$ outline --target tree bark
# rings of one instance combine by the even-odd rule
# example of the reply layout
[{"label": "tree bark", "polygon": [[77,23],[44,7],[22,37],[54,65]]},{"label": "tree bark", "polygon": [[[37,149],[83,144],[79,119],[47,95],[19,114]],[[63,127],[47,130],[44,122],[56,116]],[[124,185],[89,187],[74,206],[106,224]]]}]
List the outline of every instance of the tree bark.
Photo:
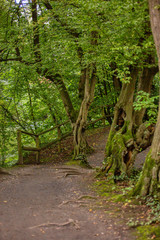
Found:
[{"label": "tree bark", "polygon": [[81,100],[82,102],[84,97],[85,83],[87,71],[87,68],[82,68],[81,70],[81,74],[79,84],[79,89],[78,87],[79,93],[79,97]]},{"label": "tree bark", "polygon": [[37,5],[37,0],[32,0],[31,9],[32,7],[32,13],[33,29],[33,46],[35,58],[36,61],[39,62],[41,61],[40,44],[39,33],[38,20]]},{"label": "tree bark", "polygon": [[139,72],[136,68],[131,70],[131,78],[130,83],[123,83],[119,99],[115,107],[114,117],[106,147],[106,152],[104,172],[109,173],[107,172],[112,171],[115,176],[118,175],[125,174],[130,175],[135,158],[140,149],[144,149],[148,147],[151,143],[154,129],[151,127],[146,125],[143,121],[145,110],[137,112],[134,111],[133,106],[134,97],[136,89],[136,82],[138,79],[138,91],[142,90],[143,91],[150,92],[151,88],[151,84],[156,71],[150,71],[150,68],[146,68],[143,73],[139,78]]},{"label": "tree bark", "polygon": [[54,83],[57,87],[59,91],[64,107],[69,118],[73,126],[75,124],[77,117],[77,113],[74,108],[68,92],[63,80],[60,74],[57,74],[54,76],[48,74],[48,75],[44,76]]},{"label": "tree bark", "polygon": [[[160,101],[159,103],[159,109],[156,127],[150,151],[147,156],[145,162],[141,176],[138,182],[132,192],[133,195],[138,195],[145,196],[149,194],[152,195],[157,194],[160,198],[160,145]],[[149,0],[149,7],[151,26],[155,44],[157,52],[158,60],[159,72],[160,70],[160,27],[159,29],[160,23],[160,0]]]},{"label": "tree bark", "polygon": [[[96,81],[96,63],[94,62],[83,68],[81,63],[83,54],[83,52],[81,48],[78,49],[78,54],[80,58],[81,72],[80,84],[81,84],[81,99],[83,96],[83,98],[79,112],[74,128],[73,132],[74,138],[74,154],[73,159],[78,159],[87,162],[87,159],[86,154],[89,148],[90,149],[91,149],[88,144],[86,140],[85,134],[85,130],[87,121],[87,117],[89,108],[93,100]],[[92,31],[91,34],[91,45],[95,47],[97,46],[98,42],[98,32],[96,31]],[[83,90],[84,93],[82,93]]]},{"label": "tree bark", "polygon": [[123,83],[119,99],[115,107],[114,119],[111,128],[108,140],[106,146],[105,168],[103,169],[107,174],[112,168],[114,176],[120,175],[124,173],[126,174],[132,162],[132,157],[134,153],[131,151],[135,148],[133,138],[132,132],[133,122],[133,99],[135,88],[136,81],[138,74],[138,73],[137,69],[133,69],[131,72],[131,79],[129,83]]},{"label": "tree bark", "polygon": [[[137,89],[137,93],[139,93],[139,91],[143,91],[150,94],[152,85],[152,82],[155,75],[158,71],[158,67],[154,66],[156,67],[150,67],[152,68],[146,67],[144,68],[140,77],[140,81],[139,81]],[[134,124],[138,127],[143,123],[143,118],[146,111],[146,109],[142,108],[144,109],[142,109],[138,111],[134,111],[134,117],[133,115],[134,120]],[[155,64],[153,59],[152,63]],[[152,59],[154,58],[153,57],[149,57]]]},{"label": "tree bark", "polygon": [[[74,135],[74,159],[78,159],[86,161],[86,154],[88,146],[85,136],[85,130],[86,126],[87,118],[89,107],[92,101],[93,101],[95,85],[96,83],[96,68],[93,64],[92,66],[88,67],[86,72],[85,87],[84,97],[82,102],[81,105],[79,113],[74,129],[73,133]],[[90,76],[91,74],[91,78]]]}]

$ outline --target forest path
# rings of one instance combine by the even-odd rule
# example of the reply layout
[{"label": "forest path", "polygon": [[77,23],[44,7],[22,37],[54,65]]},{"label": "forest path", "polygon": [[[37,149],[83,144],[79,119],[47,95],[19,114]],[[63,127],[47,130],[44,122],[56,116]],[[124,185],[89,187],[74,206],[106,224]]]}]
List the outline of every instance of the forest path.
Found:
[{"label": "forest path", "polygon": [[[95,171],[78,167],[68,166],[62,164],[48,165],[32,165],[21,167],[16,167],[11,171],[13,175],[9,175],[1,176],[0,187],[0,240],[83,240],[92,240],[96,239],[101,240],[131,240],[136,238],[133,234],[135,230],[129,228],[123,218],[125,214],[125,209],[119,210],[123,207],[117,203],[108,203],[93,190],[91,186],[93,186]],[[103,133],[99,133],[91,138],[92,143],[96,150],[89,158],[90,164],[94,166],[100,165],[104,157],[104,150],[108,128]],[[119,211],[121,213],[116,215]]]}]

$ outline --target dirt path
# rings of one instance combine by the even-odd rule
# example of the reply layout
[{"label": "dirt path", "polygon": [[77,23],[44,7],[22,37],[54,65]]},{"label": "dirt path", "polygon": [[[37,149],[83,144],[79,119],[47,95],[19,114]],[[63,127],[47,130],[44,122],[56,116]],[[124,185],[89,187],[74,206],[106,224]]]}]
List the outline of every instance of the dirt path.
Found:
[{"label": "dirt path", "polygon": [[[123,219],[112,217],[112,215],[104,212],[113,206],[106,207],[101,209],[98,204],[102,199],[92,190],[90,186],[93,181],[94,174],[94,170],[89,170],[76,167],[71,167],[57,164],[56,166],[46,165],[40,165],[38,166],[32,165],[19,168],[13,168],[11,176],[2,176],[0,183],[0,240],[85,240],[92,240],[96,239],[101,240],[129,240],[136,239],[131,229],[125,225]],[[105,132],[98,137],[92,138],[92,143],[96,148],[96,152],[89,157],[89,162],[94,166],[100,165],[104,155],[104,148],[108,131],[107,129]]]}]

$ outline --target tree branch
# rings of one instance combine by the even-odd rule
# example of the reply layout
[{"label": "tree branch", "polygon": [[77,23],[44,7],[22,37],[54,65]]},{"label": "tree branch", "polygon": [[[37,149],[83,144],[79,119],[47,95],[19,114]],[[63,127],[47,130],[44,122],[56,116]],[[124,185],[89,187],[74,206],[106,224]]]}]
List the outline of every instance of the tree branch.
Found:
[{"label": "tree branch", "polygon": [[2,108],[7,114],[10,119],[11,119],[22,128],[22,129],[27,130],[25,127],[25,125],[24,127],[21,123],[16,120],[16,119],[7,108],[4,107],[4,105],[0,104],[0,108],[1,106]]}]

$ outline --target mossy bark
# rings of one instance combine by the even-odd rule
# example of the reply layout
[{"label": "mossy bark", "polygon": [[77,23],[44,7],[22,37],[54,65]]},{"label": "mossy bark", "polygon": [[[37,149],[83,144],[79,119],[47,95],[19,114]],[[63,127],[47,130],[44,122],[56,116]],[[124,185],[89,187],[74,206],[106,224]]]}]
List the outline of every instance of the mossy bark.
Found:
[{"label": "mossy bark", "polygon": [[154,158],[152,158],[152,151],[150,151],[147,156],[145,162],[143,169],[143,170],[137,184],[136,184],[135,188],[131,191],[131,195],[138,195],[142,196],[151,195],[158,195],[160,198],[160,164],[156,162]]},{"label": "mossy bark", "polygon": [[[151,195],[158,195],[160,198],[160,100],[159,102],[159,109],[156,127],[150,152],[149,153],[146,158],[142,173],[138,182],[135,187],[131,193],[133,195],[138,195],[145,196],[150,194]],[[160,71],[160,27],[159,29],[160,21],[160,13],[159,8],[160,4],[160,0],[149,0],[149,6],[151,25],[153,35],[156,47],[158,57],[158,61],[159,69]]]},{"label": "mossy bark", "polygon": [[[152,83],[153,76],[155,72],[149,74],[147,69],[143,70],[143,74],[139,77],[139,73],[137,69],[131,69],[131,78],[130,83],[123,83],[119,99],[115,107],[114,117],[106,147],[105,167],[102,169],[107,173],[111,171],[116,175],[126,174],[130,175],[135,158],[140,149],[145,149],[151,144],[154,128],[151,126],[148,127],[145,123],[142,123],[143,118],[145,110],[139,112],[135,112],[133,108],[134,95],[136,90],[143,90],[150,93],[151,82]],[[136,89],[136,82],[138,78],[138,89]],[[147,85],[146,87],[145,78],[147,76]],[[137,120],[139,115],[139,121]]]},{"label": "mossy bark", "polygon": [[148,154],[145,160],[145,163],[139,180],[134,189],[132,190],[131,195],[139,195],[143,196],[150,195],[158,195],[160,198],[160,133],[160,102],[159,105],[159,110],[156,127],[152,143],[150,152]]},{"label": "mossy bark", "polygon": [[128,174],[134,153],[133,149],[135,149],[132,131],[133,123],[132,119],[133,109],[133,99],[135,87],[138,72],[135,68],[131,73],[131,79],[130,83],[123,83],[119,99],[115,107],[114,119],[111,128],[108,140],[106,146],[105,168],[103,169],[107,174],[110,170],[111,171],[116,175],[120,175],[124,173]]},{"label": "mossy bark", "polygon": [[134,161],[134,157],[137,152],[133,138],[132,131],[128,130],[129,123],[125,122],[125,125],[119,130],[115,133],[111,132],[110,133],[107,146],[106,147],[106,156],[105,160],[106,162],[104,171],[108,174],[109,170],[113,172],[114,176],[118,176],[122,174],[126,174],[129,175],[130,173],[131,167]]}]

